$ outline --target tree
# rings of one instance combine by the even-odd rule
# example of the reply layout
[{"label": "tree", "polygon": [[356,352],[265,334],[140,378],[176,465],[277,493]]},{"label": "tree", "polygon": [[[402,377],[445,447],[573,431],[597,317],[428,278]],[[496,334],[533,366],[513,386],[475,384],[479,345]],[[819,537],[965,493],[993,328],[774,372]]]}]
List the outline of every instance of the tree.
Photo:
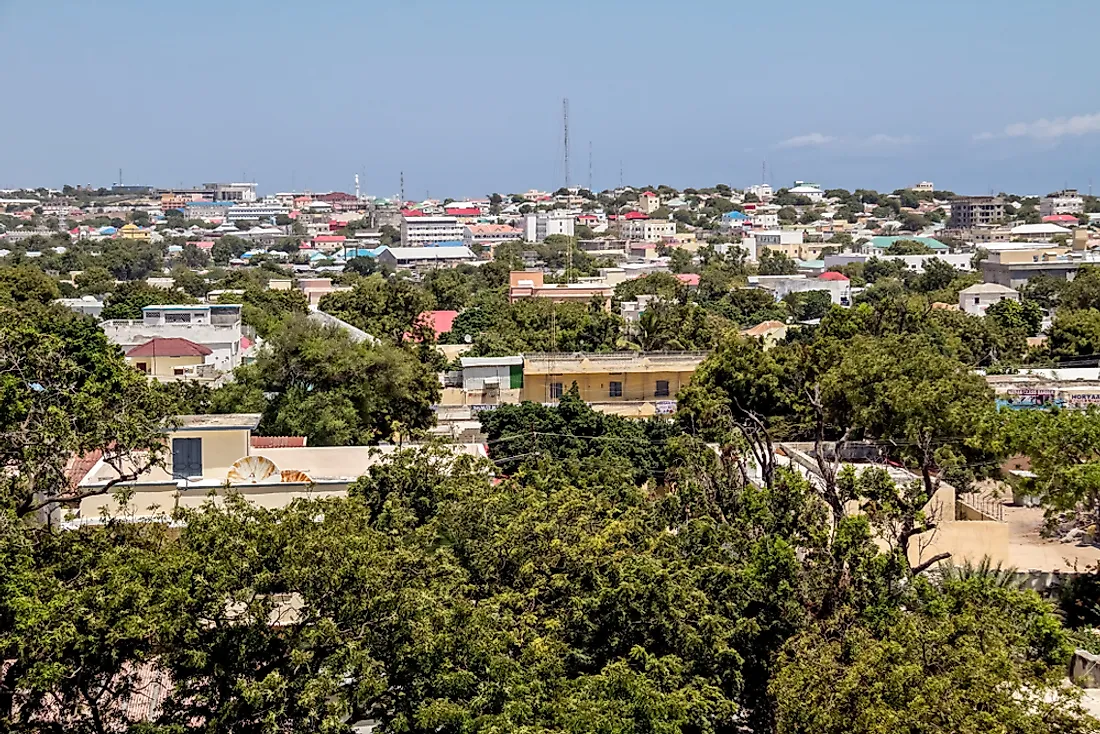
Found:
[{"label": "tree", "polygon": [[1022,333],[1026,336],[1032,336],[1038,333],[1042,325],[1044,315],[1040,306],[1032,301],[1019,302],[1011,299],[1004,299],[988,307],[985,314],[987,318],[994,320],[1002,330]]},{"label": "tree", "polygon": [[26,266],[16,266],[14,267],[0,267],[0,297],[16,304],[46,304],[60,297],[60,292],[57,284],[54,280],[37,268]]},{"label": "tree", "polygon": [[1026,301],[1030,301],[1049,311],[1053,311],[1060,303],[1061,295],[1067,284],[1066,281],[1043,274],[1031,278],[1020,290],[1021,297]]},{"label": "tree", "polygon": [[366,444],[389,439],[396,433],[429,427],[434,419],[430,407],[439,397],[438,379],[430,367],[403,350],[387,345],[356,342],[339,327],[324,327],[301,315],[290,315],[268,335],[267,344],[254,363],[237,369],[235,375],[239,396],[252,402],[261,392],[272,396],[264,408],[260,430],[267,435],[307,435],[310,445],[347,445]]},{"label": "tree", "polygon": [[797,263],[790,257],[783,253],[764,248],[758,257],[758,271],[760,275],[781,275],[796,274],[798,271]]},{"label": "tree", "polygon": [[151,286],[143,281],[132,281],[119,284],[116,289],[107,296],[101,317],[105,320],[121,319],[128,320],[139,320],[143,318],[143,308],[154,305],[181,304],[196,303],[195,299],[182,291],[175,289],[164,289]]},{"label": "tree", "polygon": [[671,252],[669,258],[669,266],[673,273],[685,273],[691,270],[693,262],[693,257],[691,253],[682,248],[674,248]]},{"label": "tree", "polygon": [[189,268],[202,268],[208,266],[211,259],[209,254],[199,248],[191,243],[187,243],[184,247],[181,257],[184,264]]},{"label": "tree", "polygon": [[822,319],[832,306],[832,299],[829,291],[821,290],[788,293],[783,299],[793,318],[798,321],[808,321]]},{"label": "tree", "polygon": [[819,625],[790,641],[771,689],[777,703],[777,731],[865,734],[895,730],[940,731],[946,721],[953,731],[1068,732],[1094,731],[1098,724],[1084,714],[1078,693],[1063,684],[1065,664],[1072,650],[1050,607],[1033,592],[999,587],[986,576],[960,580],[947,577],[938,587],[920,580],[912,593],[906,595],[905,609],[887,614],[884,618],[859,618]]},{"label": "tree", "polygon": [[1048,345],[1051,355],[1056,358],[1068,358],[1100,354],[1100,312],[1094,309],[1074,311],[1060,309],[1053,320],[1048,333]]},{"label": "tree", "polygon": [[[162,431],[167,422],[167,400],[145,377],[127,365],[120,350],[109,342],[97,324],[59,306],[41,307],[25,303],[18,308],[0,306],[0,402],[6,407],[0,416],[0,449],[4,457],[4,478],[0,485],[0,511],[23,517],[87,495],[105,493],[162,460]],[[94,489],[72,487],[65,470],[69,458],[101,451],[104,463],[116,469],[119,478]]]},{"label": "tree", "polygon": [[75,276],[74,281],[80,295],[101,295],[109,292],[115,288],[116,284],[115,280],[108,270],[100,266],[91,266]]},{"label": "tree", "polygon": [[358,280],[350,291],[334,292],[323,297],[319,305],[321,310],[331,314],[365,331],[373,336],[397,344],[402,342],[406,333],[412,331],[422,313],[433,309],[434,299],[431,293],[415,285],[405,278],[386,278],[376,274]]},{"label": "tree", "polygon": [[923,243],[918,241],[899,238],[890,244],[886,249],[884,254],[889,255],[919,255],[932,254],[933,250]]},{"label": "tree", "polygon": [[1060,288],[1057,299],[1058,306],[1063,309],[1069,310],[1100,309],[1100,268],[1090,265],[1081,265],[1078,270],[1073,280],[1066,283]]}]

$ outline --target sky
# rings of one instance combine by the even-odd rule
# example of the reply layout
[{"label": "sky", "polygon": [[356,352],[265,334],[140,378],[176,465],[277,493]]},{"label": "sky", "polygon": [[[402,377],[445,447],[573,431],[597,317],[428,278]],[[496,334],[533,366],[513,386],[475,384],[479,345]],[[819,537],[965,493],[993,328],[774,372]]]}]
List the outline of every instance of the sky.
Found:
[{"label": "sky", "polygon": [[351,190],[358,172],[364,193],[391,197],[404,173],[406,197],[462,198],[534,188],[552,190],[564,184],[562,99],[568,97],[572,185],[593,185],[749,186],[764,178],[776,188],[802,179],[831,187],[891,190],[925,180],[960,193],[1016,192],[1035,195],[1064,187],[1100,187],[1100,68],[1091,54],[1100,11],[1097,0],[1059,0],[1049,11],[1024,0],[926,0],[917,4],[854,0],[741,3],[724,0],[557,0],[553,2],[421,0],[237,0],[183,5],[152,0],[0,0],[0,188],[115,183],[121,167],[124,184],[191,186],[214,181],[256,181],[261,192]]}]

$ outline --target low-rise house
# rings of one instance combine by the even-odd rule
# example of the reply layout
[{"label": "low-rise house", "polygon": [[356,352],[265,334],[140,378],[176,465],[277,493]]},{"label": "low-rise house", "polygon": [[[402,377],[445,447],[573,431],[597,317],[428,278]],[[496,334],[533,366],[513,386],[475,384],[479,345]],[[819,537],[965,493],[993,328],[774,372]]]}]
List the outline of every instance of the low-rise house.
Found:
[{"label": "low-rise house", "polygon": [[509,302],[513,303],[524,298],[546,298],[556,303],[589,303],[596,299],[600,301],[605,310],[610,310],[611,299],[614,292],[614,286],[601,283],[545,283],[545,274],[541,271],[512,271],[510,275]]},{"label": "low-rise house", "polygon": [[[132,348],[125,353],[126,361],[138,370],[160,381],[171,381],[185,379],[193,379],[205,376],[213,376],[217,373],[215,366],[207,361],[213,357],[213,349],[184,338],[164,338],[156,337],[145,343]],[[203,370],[203,366],[209,366],[210,370]]]},{"label": "low-rise house", "polygon": [[204,355],[204,362],[221,371],[230,371],[241,364],[243,333],[240,304],[209,304],[189,305],[167,304],[144,307],[142,320],[106,320],[101,325],[107,338],[127,352],[156,339],[183,339],[211,350],[211,355]]},{"label": "low-rise house", "polygon": [[594,405],[624,403],[638,404],[636,415],[668,414],[675,411],[675,398],[680,389],[689,383],[694,372],[707,356],[706,352],[620,352],[607,354],[579,353],[524,354],[523,377],[523,399],[538,402],[552,402],[557,400],[576,383],[582,399]]},{"label": "low-rise house", "polygon": [[455,267],[460,264],[477,262],[478,258],[469,248],[460,242],[428,247],[382,247],[377,256],[379,263],[390,265],[397,269],[407,269],[421,271]]},{"label": "low-rise house", "polygon": [[813,291],[825,291],[829,293],[831,302],[836,305],[847,306],[851,305],[851,283],[847,277],[835,272],[827,272],[818,277],[809,277],[801,275],[750,276],[748,280],[750,286],[770,290],[778,301],[790,293],[799,293]]},{"label": "low-rise house", "polygon": [[989,306],[1004,300],[1020,301],[1020,293],[1012,288],[994,283],[979,283],[959,291],[959,306],[961,310],[969,314],[983,316]]},{"label": "low-rise house", "polygon": [[508,225],[494,224],[485,224],[481,225],[468,225],[464,228],[463,243],[473,251],[476,245],[483,247],[491,254],[498,243],[523,240],[524,234],[522,230]]},{"label": "low-rise house", "polygon": [[780,321],[774,320],[768,320],[748,329],[743,330],[741,334],[746,337],[753,339],[761,339],[765,350],[774,346],[785,338],[788,330],[787,325]]}]

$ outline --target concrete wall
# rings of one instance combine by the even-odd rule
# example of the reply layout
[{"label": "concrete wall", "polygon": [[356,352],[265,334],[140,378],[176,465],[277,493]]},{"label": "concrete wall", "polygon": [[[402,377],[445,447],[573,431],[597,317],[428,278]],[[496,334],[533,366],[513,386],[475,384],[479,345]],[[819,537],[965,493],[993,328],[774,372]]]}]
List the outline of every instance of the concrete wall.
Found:
[{"label": "concrete wall", "polygon": [[176,369],[196,366],[204,364],[204,356],[189,356],[167,357],[162,356],[150,357],[126,357],[127,362],[136,368],[139,363],[145,365],[145,373],[158,378],[170,378],[174,376]]},{"label": "concrete wall", "polygon": [[171,440],[178,438],[198,438],[202,440],[203,477],[213,479],[224,479],[229,467],[240,458],[250,455],[250,431],[244,429],[240,430],[182,430],[169,434],[169,446],[167,454],[167,469],[170,477],[172,469]]}]

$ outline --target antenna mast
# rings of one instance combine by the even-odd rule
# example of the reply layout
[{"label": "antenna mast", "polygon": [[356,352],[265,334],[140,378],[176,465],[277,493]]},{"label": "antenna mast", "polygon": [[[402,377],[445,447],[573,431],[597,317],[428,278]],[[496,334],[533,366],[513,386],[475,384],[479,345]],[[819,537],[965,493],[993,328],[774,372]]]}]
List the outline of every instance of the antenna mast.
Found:
[{"label": "antenna mast", "polygon": [[587,187],[590,192],[592,191],[593,183],[592,170],[593,166],[592,143],[593,142],[589,141],[589,149],[588,172],[588,176]]},{"label": "antenna mast", "polygon": [[565,187],[569,188],[571,183],[570,166],[569,113],[569,102],[568,98],[563,98],[563,127],[564,149],[564,165]]},{"label": "antenna mast", "polygon": [[357,201],[361,199],[360,192],[360,181],[359,174],[355,174],[354,180],[355,182],[355,197]]},{"label": "antenna mast", "polygon": [[400,207],[404,207],[405,203],[405,194],[404,181],[403,170],[400,173]]}]

